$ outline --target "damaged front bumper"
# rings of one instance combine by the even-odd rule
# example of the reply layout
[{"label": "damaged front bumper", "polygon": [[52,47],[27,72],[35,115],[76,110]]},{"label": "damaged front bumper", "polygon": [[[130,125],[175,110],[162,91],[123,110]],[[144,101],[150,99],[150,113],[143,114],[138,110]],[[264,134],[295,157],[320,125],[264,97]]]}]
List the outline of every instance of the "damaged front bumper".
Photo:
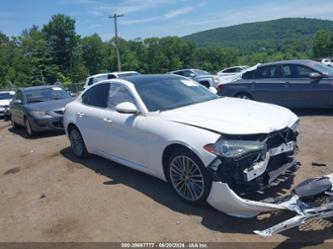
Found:
[{"label": "damaged front bumper", "polygon": [[[257,151],[252,152],[240,158],[233,158],[217,157],[208,167],[212,175],[213,180],[211,190],[207,200],[210,205],[216,209],[231,216],[243,218],[254,217],[260,213],[281,210],[287,210],[296,213],[295,216],[265,230],[261,231],[256,230],[255,233],[262,236],[270,236],[283,231],[303,224],[311,220],[333,217],[333,174],[323,177],[309,179],[303,182],[293,189],[290,194],[273,199],[261,201],[266,190],[271,190],[282,182],[287,181],[290,177],[298,168],[298,163],[294,158],[298,149],[296,140],[297,134],[289,129],[281,130],[262,138],[266,140],[267,150]],[[259,136],[250,137],[251,140],[257,141]],[[261,197],[251,195],[255,193],[260,193]]]},{"label": "damaged front bumper", "polygon": [[270,236],[300,225],[312,220],[333,217],[333,174],[324,177],[309,179],[303,182],[293,189],[292,193],[284,197],[281,202],[281,199],[271,202],[259,201],[255,201],[243,198],[238,195],[226,184],[222,182],[213,182],[211,191],[207,199],[207,202],[216,209],[229,215],[244,218],[253,217],[263,212],[269,212],[279,210],[288,210],[296,213],[296,215],[289,219],[262,231],[256,230],[255,233],[262,236]]}]

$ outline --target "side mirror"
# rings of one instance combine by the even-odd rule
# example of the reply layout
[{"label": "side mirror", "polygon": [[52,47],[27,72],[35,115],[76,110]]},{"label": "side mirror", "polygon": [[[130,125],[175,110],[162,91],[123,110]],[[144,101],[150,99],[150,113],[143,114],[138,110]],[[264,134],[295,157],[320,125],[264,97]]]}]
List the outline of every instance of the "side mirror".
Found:
[{"label": "side mirror", "polygon": [[309,77],[312,79],[319,79],[323,78],[323,74],[322,76],[321,74],[316,72],[313,72],[309,74]]},{"label": "side mirror", "polygon": [[14,100],[13,99],[13,104],[16,105],[21,105],[22,103],[22,101],[18,99]]},{"label": "side mirror", "polygon": [[189,76],[193,78],[193,77],[197,76],[193,73],[190,73]]},{"label": "side mirror", "polygon": [[127,114],[136,114],[138,113],[138,109],[137,108],[133,103],[128,102],[124,102],[119,104],[118,103],[115,108],[117,112]]}]

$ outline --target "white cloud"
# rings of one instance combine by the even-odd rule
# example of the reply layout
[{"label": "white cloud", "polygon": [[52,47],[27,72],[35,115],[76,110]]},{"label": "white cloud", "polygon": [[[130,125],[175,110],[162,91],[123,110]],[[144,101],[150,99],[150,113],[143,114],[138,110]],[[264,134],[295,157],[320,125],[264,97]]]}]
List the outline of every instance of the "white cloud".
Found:
[{"label": "white cloud", "polygon": [[101,24],[92,24],[91,26],[90,24],[88,28],[90,29],[94,29],[104,26]]},{"label": "white cloud", "polygon": [[177,3],[183,1],[189,1],[187,0],[125,0],[120,3],[116,4],[108,3],[103,3],[99,1],[93,0],[79,0],[77,1],[82,1],[82,3],[90,3],[95,5],[90,12],[90,14],[96,13],[98,12],[103,14],[104,15],[109,15],[113,13],[127,14],[131,13],[140,12],[146,11],[152,9],[161,5]]},{"label": "white cloud", "polygon": [[186,14],[193,11],[193,7],[184,7],[184,8],[173,10],[169,12],[164,15],[166,19],[174,18],[175,17]]},{"label": "white cloud", "polygon": [[125,25],[129,25],[143,23],[151,22],[159,20],[165,20],[169,19],[182,15],[186,14],[194,10],[193,9],[192,7],[185,7],[187,8],[178,9],[168,12],[162,16],[157,16],[145,18],[137,19],[124,20],[120,21],[120,24]]},{"label": "white cloud", "polygon": [[134,19],[128,20],[124,20],[120,21],[120,24],[125,25],[129,25],[143,23],[152,22],[157,20],[161,18],[159,17],[150,17],[150,18]]},{"label": "white cloud", "polygon": [[105,14],[101,11],[95,10],[89,10],[88,13],[90,16],[102,16]]}]

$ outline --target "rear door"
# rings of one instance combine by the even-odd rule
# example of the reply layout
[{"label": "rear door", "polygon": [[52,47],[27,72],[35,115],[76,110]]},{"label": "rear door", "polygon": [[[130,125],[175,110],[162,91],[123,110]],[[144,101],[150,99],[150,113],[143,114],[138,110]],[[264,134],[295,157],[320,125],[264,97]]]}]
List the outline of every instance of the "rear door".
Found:
[{"label": "rear door", "polygon": [[82,135],[86,144],[89,148],[88,151],[96,152],[100,146],[103,141],[104,137],[101,132],[104,127],[103,115],[103,111],[107,108],[108,92],[109,92],[110,83],[105,83],[92,86],[88,91],[83,94],[82,99],[82,103],[79,109],[76,114],[76,123],[79,128]]},{"label": "rear door", "polygon": [[250,86],[250,91],[253,96],[255,100],[263,102],[272,103],[280,105],[285,105],[285,84],[281,78],[281,72],[280,65],[271,65],[265,66],[260,67],[256,70],[254,74],[254,78]]},{"label": "rear door", "polygon": [[331,106],[330,99],[330,93],[331,83],[326,77],[313,79],[309,77],[311,73],[319,73],[319,72],[311,68],[304,65],[292,64],[284,64],[282,68],[284,79],[286,83],[286,103],[288,107],[293,108],[323,108]]}]

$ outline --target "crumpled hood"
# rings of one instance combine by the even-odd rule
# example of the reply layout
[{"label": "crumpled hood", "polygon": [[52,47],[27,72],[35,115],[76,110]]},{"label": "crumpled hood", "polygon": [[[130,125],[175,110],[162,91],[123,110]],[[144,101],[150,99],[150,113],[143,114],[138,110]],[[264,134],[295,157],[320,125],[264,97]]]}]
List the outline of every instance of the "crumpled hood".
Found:
[{"label": "crumpled hood", "polygon": [[57,109],[64,108],[66,104],[74,100],[74,98],[68,98],[64,99],[58,100],[53,100],[49,101],[41,102],[27,104],[25,105],[27,109],[31,110],[40,111],[51,111]]},{"label": "crumpled hood", "polygon": [[11,100],[11,99],[7,100],[0,100],[0,106],[9,106],[9,104]]},{"label": "crumpled hood", "polygon": [[214,100],[163,112],[160,114],[163,119],[199,127],[215,131],[219,133],[235,135],[270,133],[274,131],[277,131],[292,125],[298,120],[298,117],[291,111],[285,108],[270,104],[261,103],[249,100],[245,100],[241,99],[224,97]]}]

